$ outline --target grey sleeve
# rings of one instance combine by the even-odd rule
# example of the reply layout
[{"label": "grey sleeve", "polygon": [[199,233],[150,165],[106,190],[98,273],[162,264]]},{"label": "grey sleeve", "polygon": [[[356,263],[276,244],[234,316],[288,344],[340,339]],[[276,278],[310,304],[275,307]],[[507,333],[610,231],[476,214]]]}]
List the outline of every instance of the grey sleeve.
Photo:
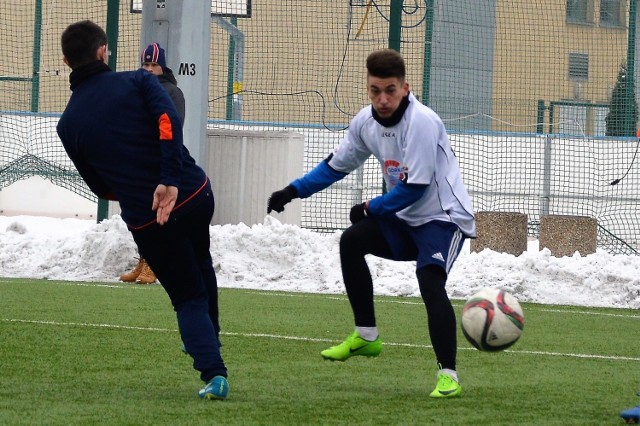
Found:
[{"label": "grey sleeve", "polygon": [[185,116],[185,99],[183,93],[180,88],[176,85],[172,83],[164,81],[162,85],[167,92],[171,98],[178,113],[180,117],[182,126],[184,126]]},{"label": "grey sleeve", "polygon": [[169,90],[169,94],[173,101],[181,119],[182,124],[184,127],[185,117],[185,101],[183,93],[179,87],[174,86],[170,92]]}]

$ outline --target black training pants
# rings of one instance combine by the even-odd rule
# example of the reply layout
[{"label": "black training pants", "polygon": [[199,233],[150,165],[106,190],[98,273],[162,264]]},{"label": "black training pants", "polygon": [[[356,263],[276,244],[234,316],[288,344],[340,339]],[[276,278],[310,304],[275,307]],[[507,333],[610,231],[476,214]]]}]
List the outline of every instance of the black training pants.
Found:
[{"label": "black training pants", "polygon": [[[392,252],[381,230],[373,218],[367,218],[346,229],[340,238],[340,255],[343,278],[346,290],[353,312],[356,326],[369,327],[376,326],[373,297],[373,284],[370,272],[364,256],[368,254],[387,259],[394,260]],[[445,289],[447,275],[444,269],[437,265],[428,265],[416,271],[420,292],[426,307],[429,331],[432,344],[439,364],[444,368],[455,370],[457,346],[456,319],[454,310]]]}]

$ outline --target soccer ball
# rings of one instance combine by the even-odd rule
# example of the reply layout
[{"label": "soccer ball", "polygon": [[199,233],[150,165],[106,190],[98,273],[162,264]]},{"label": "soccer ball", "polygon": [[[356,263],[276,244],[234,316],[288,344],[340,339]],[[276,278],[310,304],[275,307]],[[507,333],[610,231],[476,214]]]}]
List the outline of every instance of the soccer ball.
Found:
[{"label": "soccer ball", "polygon": [[516,299],[506,291],[498,289],[486,288],[471,296],[464,305],[462,313],[462,331],[467,340],[477,349],[483,351],[498,351],[506,349],[515,343],[521,336],[525,323],[523,310]]}]

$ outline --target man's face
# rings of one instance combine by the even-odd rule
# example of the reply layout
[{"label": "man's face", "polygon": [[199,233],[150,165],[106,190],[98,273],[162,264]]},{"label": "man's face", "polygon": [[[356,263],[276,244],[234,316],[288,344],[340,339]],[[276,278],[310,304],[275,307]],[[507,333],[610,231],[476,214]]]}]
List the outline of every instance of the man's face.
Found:
[{"label": "man's face", "polygon": [[403,98],[408,95],[409,89],[408,83],[401,79],[395,77],[383,78],[367,76],[367,91],[373,107],[381,118],[390,118],[399,106]]},{"label": "man's face", "polygon": [[142,63],[142,68],[150,72],[155,75],[162,75],[163,73],[162,66],[157,63],[153,62],[144,62],[146,63]]}]

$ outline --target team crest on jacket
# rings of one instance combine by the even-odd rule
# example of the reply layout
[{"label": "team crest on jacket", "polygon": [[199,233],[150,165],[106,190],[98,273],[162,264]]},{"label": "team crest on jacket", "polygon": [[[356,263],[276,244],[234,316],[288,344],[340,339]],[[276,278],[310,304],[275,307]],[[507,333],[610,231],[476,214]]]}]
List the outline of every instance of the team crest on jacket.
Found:
[{"label": "team crest on jacket", "polygon": [[406,180],[408,171],[406,167],[401,165],[398,161],[394,160],[386,160],[384,163],[384,174],[389,177],[389,183],[395,187],[399,182]]}]

